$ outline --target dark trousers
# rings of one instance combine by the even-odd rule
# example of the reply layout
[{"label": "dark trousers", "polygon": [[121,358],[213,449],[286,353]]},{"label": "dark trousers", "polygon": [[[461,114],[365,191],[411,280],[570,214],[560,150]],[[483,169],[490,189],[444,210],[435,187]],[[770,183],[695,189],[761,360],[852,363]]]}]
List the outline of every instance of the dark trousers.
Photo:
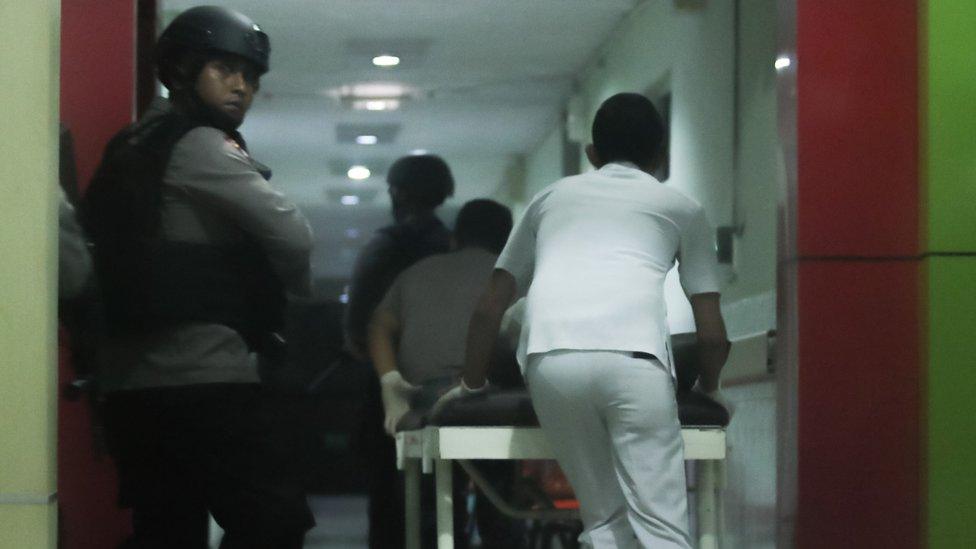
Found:
[{"label": "dark trousers", "polygon": [[[479,489],[476,493],[475,510],[475,519],[480,536],[482,549],[519,549],[526,547],[524,521],[510,518],[501,513]],[[504,500],[511,502],[513,498],[517,462],[506,460],[479,460],[471,462],[496,490]]]},{"label": "dark trousers", "polygon": [[[383,426],[384,415],[379,385],[374,376],[368,385],[359,436],[359,453],[365,470],[369,499],[369,549],[402,549],[405,545],[405,512],[403,475],[396,468],[396,452],[394,439],[385,432]],[[455,467],[454,482],[454,512],[455,548],[466,549],[467,539],[465,532],[467,514],[465,496],[466,478],[459,469]],[[422,484],[422,508],[424,512],[424,521],[422,525],[423,547],[436,547],[436,529],[434,507],[433,480]]]},{"label": "dark trousers", "polygon": [[209,511],[225,531],[221,549],[269,548],[301,549],[305,532],[314,524],[305,496],[297,460],[299,451],[298,419],[284,402],[252,384],[212,384],[127,391],[109,394],[105,403],[105,423],[110,446],[120,474],[120,503],[133,510],[133,534],[123,548],[207,548]]},{"label": "dark trousers", "polygon": [[370,549],[402,549],[404,545],[404,501],[400,477],[395,466],[395,442],[383,431],[383,420],[384,414],[381,400],[379,383],[375,376],[370,376],[367,382],[358,435],[357,452],[363,467],[368,491],[368,512],[369,524],[368,537]]}]

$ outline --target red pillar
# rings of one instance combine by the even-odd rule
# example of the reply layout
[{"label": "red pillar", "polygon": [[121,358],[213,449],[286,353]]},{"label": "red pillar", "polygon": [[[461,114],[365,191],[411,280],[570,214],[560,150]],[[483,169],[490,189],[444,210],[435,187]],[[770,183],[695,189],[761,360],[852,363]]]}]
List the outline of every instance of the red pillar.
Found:
[{"label": "red pillar", "polygon": [[[132,121],[135,97],[135,4],[130,0],[63,0],[61,7],[61,120],[72,133],[79,185],[84,189],[92,175],[107,141],[117,131]],[[63,398],[59,401],[58,424],[58,483],[61,541],[65,549],[99,549],[117,546],[129,530],[128,515],[117,508],[117,483],[114,468],[109,457],[96,451],[93,441],[90,407],[86,400],[68,401]],[[59,380],[62,388],[74,378],[67,351],[62,342],[59,365]]]},{"label": "red pillar", "polygon": [[798,337],[796,546],[800,548],[916,548],[921,542],[920,389],[922,380],[920,322],[921,263],[919,229],[919,127],[918,0],[863,1],[835,0],[797,0],[797,118],[796,243],[795,254]]}]

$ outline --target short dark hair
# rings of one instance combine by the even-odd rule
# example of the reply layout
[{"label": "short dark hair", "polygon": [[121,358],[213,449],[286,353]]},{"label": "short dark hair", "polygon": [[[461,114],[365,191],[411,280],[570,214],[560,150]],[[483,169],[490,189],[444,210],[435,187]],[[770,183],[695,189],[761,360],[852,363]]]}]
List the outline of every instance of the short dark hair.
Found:
[{"label": "short dark hair", "polygon": [[642,95],[634,93],[621,93],[611,97],[602,103],[596,114],[592,128],[593,145],[602,162],[629,161],[641,166],[657,159],[662,153],[665,146],[665,127],[662,119],[651,101]]},{"label": "short dark hair", "polygon": [[449,167],[443,159],[435,155],[412,155],[398,159],[391,167],[387,175],[388,184],[404,195],[407,200],[412,204],[419,207],[432,209],[443,203],[446,198],[454,194],[454,180]]},{"label": "short dark hair", "polygon": [[468,202],[462,207],[457,216],[455,224],[454,234],[460,248],[475,246],[484,248],[496,254],[500,253],[506,242],[513,226],[513,218],[509,208],[495,201],[487,199],[476,199]]}]

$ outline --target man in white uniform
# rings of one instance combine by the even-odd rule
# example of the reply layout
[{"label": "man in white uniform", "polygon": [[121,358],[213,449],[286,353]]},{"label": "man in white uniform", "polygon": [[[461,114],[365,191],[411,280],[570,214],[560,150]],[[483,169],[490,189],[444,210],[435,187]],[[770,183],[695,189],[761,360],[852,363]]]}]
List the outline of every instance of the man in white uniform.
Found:
[{"label": "man in white uniform", "polygon": [[682,442],[675,398],[674,371],[669,347],[663,288],[665,276],[677,259],[683,287],[690,299],[696,322],[703,368],[697,390],[718,398],[719,373],[730,349],[720,308],[713,236],[700,205],[650,176],[665,154],[663,122],[649,100],[637,94],[619,94],[602,103],[593,123],[593,142],[586,151],[597,171],[562,179],[540,192],[531,202],[499,258],[489,286],[471,320],[463,381],[439,402],[484,388],[490,346],[494,342],[503,312],[517,296],[527,295],[526,310],[518,354],[540,423],[579,500],[584,529],[580,542],[596,548],[690,548]]}]

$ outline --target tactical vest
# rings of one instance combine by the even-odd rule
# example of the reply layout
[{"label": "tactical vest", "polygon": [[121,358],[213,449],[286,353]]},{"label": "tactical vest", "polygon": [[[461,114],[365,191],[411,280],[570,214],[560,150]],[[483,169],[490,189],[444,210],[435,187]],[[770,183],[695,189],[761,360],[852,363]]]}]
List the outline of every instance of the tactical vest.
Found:
[{"label": "tactical vest", "polygon": [[109,330],[117,334],[152,331],[188,323],[210,323],[226,325],[239,332],[255,351],[268,333],[279,330],[283,326],[285,300],[283,286],[259,246],[250,240],[240,245],[201,244],[170,241],[160,231],[163,200],[163,178],[176,142],[200,124],[176,113],[168,113],[124,129],[110,141],[84,198],[81,210],[82,222],[93,243],[93,258]]}]

